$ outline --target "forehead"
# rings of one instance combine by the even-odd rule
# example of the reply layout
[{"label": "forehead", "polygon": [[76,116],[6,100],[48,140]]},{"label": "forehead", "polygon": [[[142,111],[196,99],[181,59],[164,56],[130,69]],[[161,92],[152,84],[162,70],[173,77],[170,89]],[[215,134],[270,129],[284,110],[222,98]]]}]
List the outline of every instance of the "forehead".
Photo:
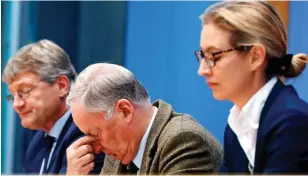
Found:
[{"label": "forehead", "polygon": [[81,131],[85,133],[86,132],[89,130],[84,128],[86,127],[87,126],[87,122],[86,118],[88,114],[87,113],[84,109],[84,108],[81,104],[81,103],[76,102],[72,102],[71,105],[71,111],[74,123],[76,124]]},{"label": "forehead", "polygon": [[72,115],[74,122],[83,133],[87,134],[91,133],[95,133],[98,126],[99,126],[100,120],[100,119],[104,119],[103,118],[101,113],[97,113],[87,112],[83,105],[79,102],[78,101],[76,102],[72,102],[71,105],[71,109]]},{"label": "forehead", "polygon": [[200,42],[200,48],[201,46],[202,50],[216,49],[228,49],[226,48],[230,47],[230,41],[231,33],[218,27],[212,23],[207,23],[209,24],[205,24],[202,28]]},{"label": "forehead", "polygon": [[84,107],[78,100],[71,103],[71,110],[73,118],[78,118],[88,115],[88,112],[86,112]]},{"label": "forehead", "polygon": [[95,113],[86,111],[85,107],[82,104],[82,103],[77,100],[71,103],[71,110],[74,121],[76,120],[76,123],[82,125],[86,123],[88,124],[92,124],[92,120],[95,124],[95,119],[97,119],[100,115],[100,113]]},{"label": "forehead", "polygon": [[12,89],[24,86],[31,85],[40,80],[40,77],[37,75],[31,72],[23,72],[18,74],[17,74],[13,80],[8,84],[10,90],[11,89]]}]

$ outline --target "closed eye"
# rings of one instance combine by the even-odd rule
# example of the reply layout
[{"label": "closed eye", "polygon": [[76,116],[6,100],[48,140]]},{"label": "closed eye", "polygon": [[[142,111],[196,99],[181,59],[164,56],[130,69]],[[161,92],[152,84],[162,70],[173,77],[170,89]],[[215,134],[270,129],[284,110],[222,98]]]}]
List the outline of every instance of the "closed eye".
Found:
[{"label": "closed eye", "polygon": [[86,134],[88,135],[86,136],[97,137],[97,135],[94,135],[89,133],[90,134]]},{"label": "closed eye", "polygon": [[100,136],[100,134],[89,134],[88,136],[94,137],[94,138],[98,139]]},{"label": "closed eye", "polygon": [[219,57],[215,57],[214,59],[216,62],[220,60],[222,57],[223,56],[217,56]]}]

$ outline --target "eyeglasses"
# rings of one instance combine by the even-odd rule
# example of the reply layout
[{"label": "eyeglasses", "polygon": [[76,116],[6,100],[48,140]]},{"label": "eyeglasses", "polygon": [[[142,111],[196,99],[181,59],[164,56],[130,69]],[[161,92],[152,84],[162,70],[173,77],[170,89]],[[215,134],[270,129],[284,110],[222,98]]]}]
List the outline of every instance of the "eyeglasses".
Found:
[{"label": "eyeglasses", "polygon": [[206,64],[209,68],[213,68],[215,66],[216,62],[219,58],[218,57],[219,54],[221,54],[229,52],[236,50],[241,51],[247,51],[251,49],[252,45],[248,46],[241,46],[225,50],[216,52],[204,52],[201,50],[196,50],[195,53],[198,62],[201,63],[202,59],[204,59]]},{"label": "eyeglasses", "polygon": [[[20,99],[24,101],[25,100],[29,97],[31,93],[38,85],[41,81],[41,80],[39,81],[32,87],[26,91],[22,92],[16,92],[16,94]],[[14,103],[14,99],[15,95],[11,94],[10,94],[8,95],[7,95],[6,99],[11,103],[13,104]]]}]

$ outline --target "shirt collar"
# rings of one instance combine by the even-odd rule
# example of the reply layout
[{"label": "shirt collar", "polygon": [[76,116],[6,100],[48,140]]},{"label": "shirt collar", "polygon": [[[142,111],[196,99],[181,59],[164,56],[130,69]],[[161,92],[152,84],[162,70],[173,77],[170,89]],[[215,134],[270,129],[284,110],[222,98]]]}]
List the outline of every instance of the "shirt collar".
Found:
[{"label": "shirt collar", "polygon": [[70,108],[60,119],[59,118],[48,133],[48,135],[54,137],[55,139],[59,138],[61,132],[67,120],[70,116],[71,112]]},{"label": "shirt collar", "polygon": [[[269,81],[258,91],[253,96],[243,107],[242,110],[235,105],[231,108],[230,113],[228,120],[229,125],[232,126],[231,128],[238,132],[244,132],[248,129],[252,128],[256,129],[260,126],[259,125],[260,116],[266,100],[275,84],[278,81],[277,77],[274,77]],[[249,126],[246,125],[249,124]]]},{"label": "shirt collar", "polygon": [[153,124],[155,117],[157,113],[158,108],[154,106],[154,112],[152,116],[151,120],[143,137],[140,143],[139,148],[137,154],[133,160],[134,163],[140,170],[142,162],[143,154],[145,150],[146,143],[149,135],[150,130]]}]

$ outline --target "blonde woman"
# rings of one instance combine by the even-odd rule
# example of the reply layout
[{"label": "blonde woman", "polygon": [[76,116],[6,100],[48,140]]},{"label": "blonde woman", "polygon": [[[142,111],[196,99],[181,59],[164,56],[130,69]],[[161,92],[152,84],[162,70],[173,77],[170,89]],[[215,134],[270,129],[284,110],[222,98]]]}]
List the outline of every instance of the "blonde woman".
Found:
[{"label": "blonde woman", "polygon": [[268,3],[259,1],[241,2],[226,1],[215,4],[207,9],[202,15],[202,27],[200,45],[202,49],[195,52],[200,64],[198,74],[206,78],[206,82],[212,91],[216,100],[228,100],[234,103],[229,115],[224,137],[224,159],[220,169],[221,173],[253,173],[257,174],[270,173],[298,174],[308,173],[308,104],[299,98],[295,89],[284,84],[284,79],[297,77],[305,68],[308,58],[306,54],[287,54],[287,35],[286,30],[278,14]]}]

